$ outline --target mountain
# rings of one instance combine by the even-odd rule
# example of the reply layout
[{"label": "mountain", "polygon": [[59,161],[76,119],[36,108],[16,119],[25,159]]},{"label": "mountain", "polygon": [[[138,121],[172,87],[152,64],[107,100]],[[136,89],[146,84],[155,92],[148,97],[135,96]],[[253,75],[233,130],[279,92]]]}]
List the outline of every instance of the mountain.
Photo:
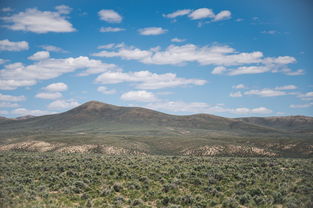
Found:
[{"label": "mountain", "polygon": [[312,117],[302,116],[279,116],[275,117],[254,117],[238,118],[236,119],[242,121],[247,122],[253,124],[269,127],[286,131],[291,132],[300,132],[298,133],[307,132],[312,132],[313,134],[313,119]]},{"label": "mountain", "polygon": [[32,115],[27,115],[25,116],[21,116],[14,119],[19,120],[24,120],[36,117]]},{"label": "mountain", "polygon": [[234,119],[205,114],[199,114],[183,116],[170,115],[152,110],[138,107],[126,107],[116,106],[95,101],[91,101],[66,112],[52,115],[35,117],[19,120],[3,120],[0,124],[0,149],[15,149],[49,151],[68,151],[107,152],[108,148],[114,152],[129,153],[184,155],[261,155],[268,156],[285,155],[298,156],[301,152],[302,156],[312,155],[313,150],[312,139],[313,125],[310,125],[311,117],[300,118],[296,117],[279,117],[279,119],[267,118],[240,118]]}]

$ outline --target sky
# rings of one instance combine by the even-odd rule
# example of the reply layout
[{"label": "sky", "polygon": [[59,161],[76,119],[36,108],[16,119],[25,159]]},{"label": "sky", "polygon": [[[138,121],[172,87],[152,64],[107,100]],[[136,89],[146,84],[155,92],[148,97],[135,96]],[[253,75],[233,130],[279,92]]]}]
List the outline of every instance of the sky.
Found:
[{"label": "sky", "polygon": [[27,115],[42,115],[63,112],[89,101],[94,100],[119,106],[139,106],[171,114],[183,115],[199,113],[205,113],[228,117],[304,115],[313,117],[313,16],[312,12],[313,4],[310,0],[235,0],[194,0],[161,0],[157,1],[137,0],[95,0],[91,1],[81,0],[52,1],[32,0],[0,0],[0,116],[12,118]]}]

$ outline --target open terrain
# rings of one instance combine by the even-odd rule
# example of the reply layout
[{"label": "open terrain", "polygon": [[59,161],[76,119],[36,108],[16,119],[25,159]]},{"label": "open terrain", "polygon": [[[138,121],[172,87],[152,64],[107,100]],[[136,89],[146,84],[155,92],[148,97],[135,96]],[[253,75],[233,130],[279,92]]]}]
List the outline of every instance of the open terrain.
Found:
[{"label": "open terrain", "polygon": [[235,118],[227,118],[206,114],[199,114],[184,116],[171,115],[143,108],[133,107],[120,107],[99,102],[91,101],[66,112],[58,114],[36,117],[29,116],[15,119],[0,118],[0,150],[15,150],[45,152],[58,152],[101,153],[113,155],[127,154],[138,155],[185,155],[208,156],[248,156],[311,157],[313,153],[313,118],[303,116]]},{"label": "open terrain", "polygon": [[109,156],[101,154],[32,153],[10,152],[0,152],[0,159],[1,178],[0,203],[2,208],[13,207],[138,207],[200,207],[232,208],[239,207],[282,207],[295,208],[304,207],[308,208],[313,206],[312,194],[313,190],[313,161],[308,159],[260,158],[219,157],[133,156]]}]

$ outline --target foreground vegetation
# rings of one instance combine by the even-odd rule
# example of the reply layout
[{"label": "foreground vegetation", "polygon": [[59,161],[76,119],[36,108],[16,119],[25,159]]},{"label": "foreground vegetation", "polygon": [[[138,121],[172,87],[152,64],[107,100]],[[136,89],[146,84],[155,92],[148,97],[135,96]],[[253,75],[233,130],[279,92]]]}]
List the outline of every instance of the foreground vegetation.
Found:
[{"label": "foreground vegetation", "polygon": [[100,154],[29,153],[25,152],[0,152],[0,207],[221,207],[225,208],[230,207],[313,207],[313,161],[309,159],[257,158],[194,157],[150,156],[108,156]]}]

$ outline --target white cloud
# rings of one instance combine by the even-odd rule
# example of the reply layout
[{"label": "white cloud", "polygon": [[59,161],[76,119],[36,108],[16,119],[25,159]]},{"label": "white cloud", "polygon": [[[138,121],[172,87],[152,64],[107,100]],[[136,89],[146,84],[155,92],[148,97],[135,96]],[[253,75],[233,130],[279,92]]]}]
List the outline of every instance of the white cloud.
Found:
[{"label": "white cloud", "polygon": [[25,96],[16,96],[1,94],[0,92],[0,101],[3,101],[16,102],[24,101],[26,98]]},{"label": "white cloud", "polygon": [[242,97],[242,94],[239,90],[238,92],[230,93],[230,97]]},{"label": "white cloud", "polygon": [[270,89],[263,89],[261,90],[250,90],[243,93],[246,95],[257,95],[263,97],[270,97],[286,95],[289,94],[283,91],[276,90]]},{"label": "white cloud", "polygon": [[100,10],[98,13],[99,16],[101,20],[105,21],[109,23],[120,23],[122,20],[122,16],[113,10]]},{"label": "white cloud", "polygon": [[55,92],[65,91],[69,88],[68,87],[65,83],[60,82],[58,83],[53,83],[45,87],[44,89],[48,91]]},{"label": "white cloud", "polygon": [[179,16],[183,16],[188,15],[189,18],[193,20],[205,19],[206,18],[211,18],[213,22],[214,20],[215,22],[228,19],[232,18],[231,17],[231,12],[228,10],[223,10],[217,14],[214,13],[212,9],[206,8],[200,8],[193,11],[189,9],[179,10],[175,11],[175,12],[164,15],[163,16],[167,18],[171,18],[171,19],[175,18]]},{"label": "white cloud", "polygon": [[151,103],[146,106],[148,108],[156,110],[162,110],[174,112],[193,113],[205,113],[212,114],[221,113],[242,114],[269,114],[273,111],[269,109],[264,107],[252,108],[240,107],[242,108],[227,108],[223,106],[225,105],[210,105],[206,103],[200,102],[195,102],[189,103],[177,101],[170,101],[166,102],[161,102]]},{"label": "white cloud", "polygon": [[217,66],[219,67],[215,67],[211,73],[214,74],[221,74],[228,69],[225,68],[227,67],[221,66]]},{"label": "white cloud", "polygon": [[3,59],[1,59],[0,57],[0,65],[5,63],[9,60]]},{"label": "white cloud", "polygon": [[77,101],[73,100],[58,100],[54,101],[48,105],[48,108],[51,109],[67,109],[76,107],[80,104]]},{"label": "white cloud", "polygon": [[279,33],[275,30],[266,30],[261,32],[262,34],[266,34],[273,35]]},{"label": "white cloud", "polygon": [[194,11],[190,14],[189,15],[190,18],[194,20],[196,20],[206,18],[214,18],[215,16],[215,15],[212,10],[212,9],[205,8],[201,8],[199,9],[198,9]]},{"label": "white cloud", "polygon": [[116,92],[116,90],[112,89],[108,89],[108,88],[104,86],[101,86],[97,88],[97,91],[104,94],[115,94]]},{"label": "white cloud", "polygon": [[63,49],[52,45],[44,45],[40,47],[47,51],[54,52],[59,52],[64,53],[68,52]]},{"label": "white cloud", "polygon": [[[295,58],[290,56],[268,57],[264,57],[262,52],[258,51],[248,52],[239,52],[232,48],[226,45],[216,45],[199,47],[192,44],[187,44],[179,46],[175,45],[170,45],[163,51],[160,47],[156,47],[145,50],[122,44],[120,47],[115,47],[92,54],[93,56],[106,57],[120,57],[127,60],[136,60],[145,64],[170,65],[180,65],[195,61],[201,65],[212,65],[217,66],[213,69],[212,74],[224,74],[232,76],[246,74],[255,74],[269,72],[275,73],[279,72],[288,75],[298,75],[304,71],[299,71],[293,72],[288,66],[288,64],[292,64],[296,62]],[[238,66],[237,68],[229,67],[231,66]],[[228,68],[224,67],[228,65]]]},{"label": "white cloud", "polygon": [[6,27],[12,30],[17,30],[28,31],[36,33],[60,32],[72,32],[76,30],[72,25],[60,12],[60,9],[58,12],[44,11],[40,11],[35,8],[31,9],[27,9],[23,12],[18,13],[11,16],[3,17],[2,19],[7,22],[12,24],[6,25]]},{"label": "white cloud", "polygon": [[30,60],[34,60],[37,61],[45,59],[48,59],[50,57],[50,53],[47,51],[41,51],[37,52],[31,56],[27,58]]},{"label": "white cloud", "polygon": [[29,48],[28,42],[24,41],[14,42],[7,39],[3,40],[0,40],[0,51],[17,51],[28,50]]},{"label": "white cloud", "polygon": [[263,73],[267,72],[271,70],[271,68],[264,66],[241,66],[243,67],[239,67],[235,69],[227,70],[223,70],[225,71],[229,71],[228,74],[229,75],[233,76],[235,75],[250,74],[254,74]]},{"label": "white cloud", "polygon": [[110,44],[101,45],[96,48],[100,49],[110,49],[115,47],[115,44],[114,43],[110,43]]},{"label": "white cloud", "polygon": [[308,92],[303,94],[301,94],[297,97],[299,97],[303,100],[313,100],[313,90],[312,92]]},{"label": "white cloud", "polygon": [[176,77],[176,74],[170,73],[160,74],[152,73],[148,71],[139,71],[137,72],[130,72],[126,73],[120,72],[107,72],[100,75],[96,79],[96,83],[107,84],[115,84],[125,82],[133,82],[138,83],[134,86],[139,89],[158,89],[172,87],[191,85],[203,85],[207,82],[205,80],[193,79],[188,79]]},{"label": "white cloud", "polygon": [[65,73],[73,72],[79,69],[84,69],[86,70],[80,73],[81,76],[85,76],[90,74],[101,73],[110,70],[110,71],[119,70],[115,65],[109,64],[104,63],[98,60],[90,59],[87,57],[81,56],[76,58],[56,59],[53,58],[42,60],[33,64],[26,66],[20,63],[15,63],[6,65],[4,69],[0,70],[0,89],[5,90],[13,90],[19,87],[26,86],[30,86],[36,84],[38,80],[46,80],[50,79],[55,78]]},{"label": "white cloud", "polygon": [[303,69],[299,69],[295,71],[292,71],[288,69],[286,69],[285,72],[286,75],[293,76],[303,75],[304,74],[304,70]]},{"label": "white cloud", "polygon": [[55,8],[58,12],[60,14],[69,14],[71,11],[72,10],[69,6],[65,5],[58,5],[60,6],[56,6]]},{"label": "white cloud", "polygon": [[224,10],[220,12],[216,15],[214,17],[213,21],[219,21],[229,19],[231,18],[231,12],[228,10]]},{"label": "white cloud", "polygon": [[167,32],[167,30],[160,27],[146,27],[148,28],[143,28],[138,30],[138,32],[142,35],[158,35],[163,34]]},{"label": "white cloud", "polygon": [[164,15],[163,16],[167,18],[175,18],[179,16],[183,16],[188,14],[192,11],[189,9],[184,9],[182,10],[178,10],[172,13],[171,13]]},{"label": "white cloud", "polygon": [[4,7],[6,8],[2,8],[1,11],[4,12],[12,12],[13,10],[13,9],[9,7]]},{"label": "white cloud", "polygon": [[274,88],[277,90],[292,90],[297,89],[297,86],[293,85],[286,85],[284,86],[280,86]]},{"label": "white cloud", "polygon": [[308,108],[313,106],[313,102],[309,103],[303,104],[293,104],[288,107],[292,108]]},{"label": "white cloud", "polygon": [[180,46],[172,45],[168,46],[165,50],[161,51],[159,47],[152,48],[148,50],[143,50],[133,47],[127,47],[125,46],[118,49],[118,51],[111,51],[105,50],[98,53],[94,53],[93,56],[108,57],[120,57],[124,59],[133,60],[137,60],[143,63],[150,64],[158,64],[160,65],[169,64],[173,65],[182,64],[189,62],[197,62],[202,65],[239,65],[246,64],[261,63],[262,61],[263,54],[259,51],[248,53],[239,53],[234,49],[226,45],[222,46],[215,46],[217,45],[210,46],[198,47],[192,44],[187,44]]},{"label": "white cloud", "polygon": [[154,94],[150,92],[142,90],[138,91],[130,91],[121,95],[121,99],[124,100],[130,101],[147,102],[154,102],[158,100]]},{"label": "white cloud", "polygon": [[23,108],[18,108],[13,110],[9,113],[16,115],[23,116],[28,115],[39,116],[43,115],[54,114],[55,112],[40,110],[31,110]]},{"label": "white cloud", "polygon": [[99,31],[102,32],[118,32],[126,30],[124,28],[114,27],[101,27]]},{"label": "white cloud", "polygon": [[19,104],[15,103],[7,102],[0,102],[0,108],[14,108],[19,107]]},{"label": "white cloud", "polygon": [[243,89],[247,87],[243,84],[239,84],[234,86],[231,88],[238,89]]},{"label": "white cloud", "polygon": [[177,42],[178,43],[186,41],[186,39],[173,38],[172,37],[171,42]]},{"label": "white cloud", "polygon": [[62,97],[62,94],[59,92],[49,93],[51,92],[42,92],[44,93],[39,93],[35,95],[36,98],[45,99],[47,99],[54,100]]}]

